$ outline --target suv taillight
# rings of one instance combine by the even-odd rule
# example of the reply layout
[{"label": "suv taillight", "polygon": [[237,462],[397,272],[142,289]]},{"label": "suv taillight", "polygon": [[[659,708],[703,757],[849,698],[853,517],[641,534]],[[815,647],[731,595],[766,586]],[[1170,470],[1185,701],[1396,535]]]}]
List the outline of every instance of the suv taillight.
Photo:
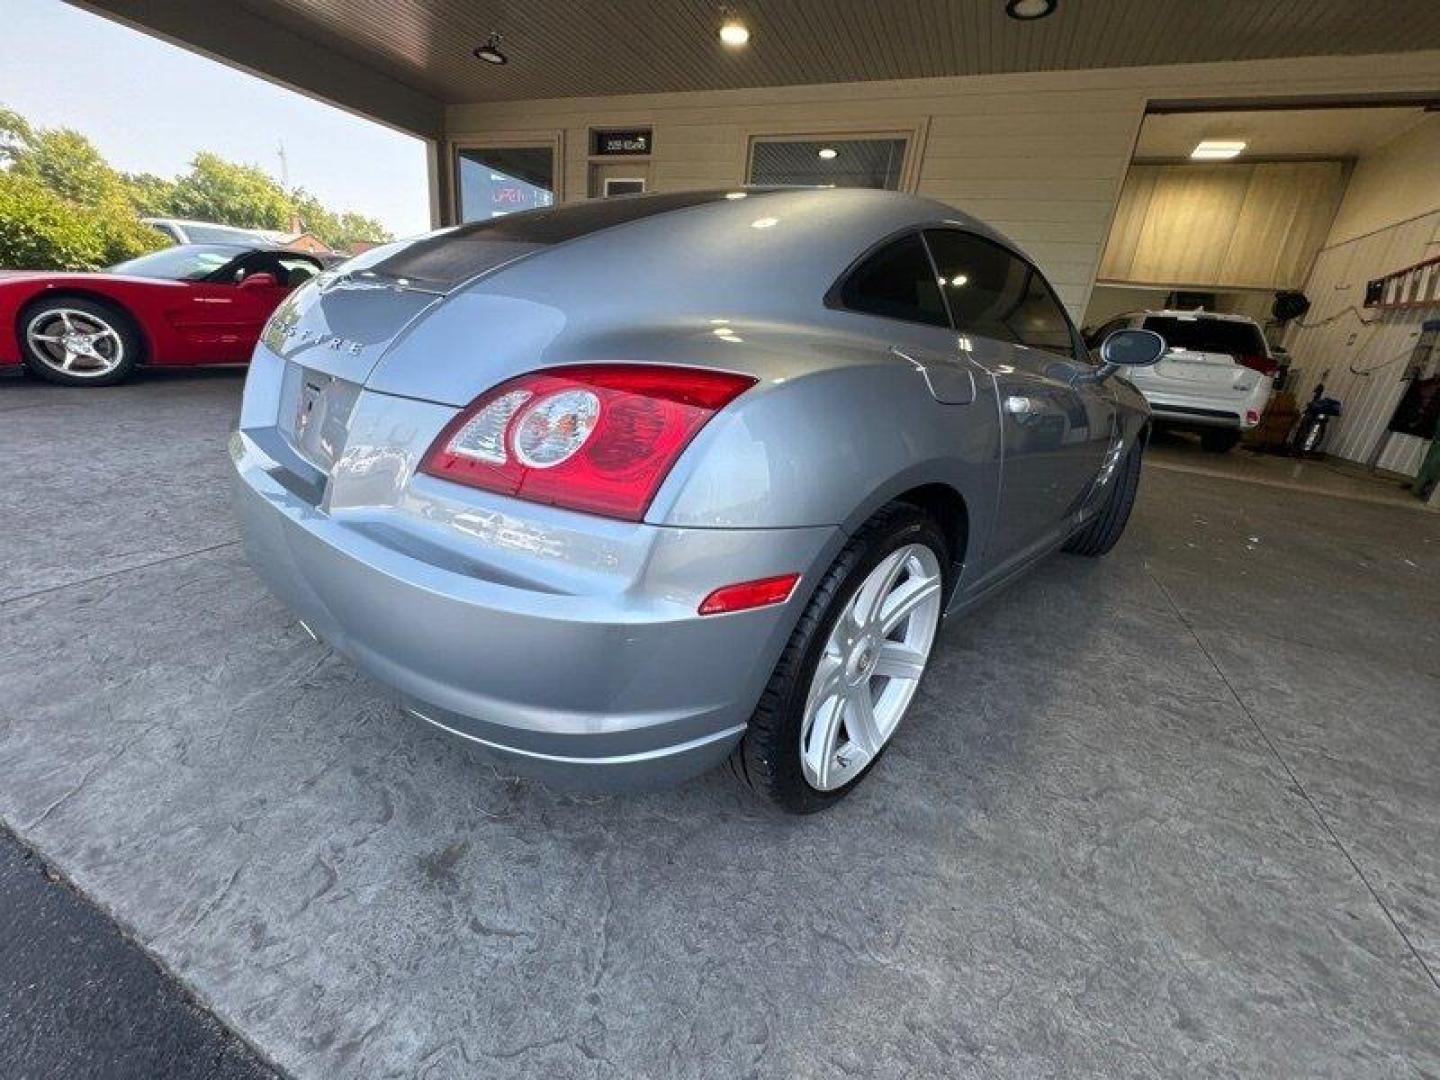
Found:
[{"label": "suv taillight", "polygon": [[1278,370],[1278,364],[1273,358],[1266,354],[1243,354],[1235,357],[1236,362],[1245,367],[1256,371],[1264,375],[1274,375]]},{"label": "suv taillight", "polygon": [[611,364],[552,368],[520,376],[490,389],[455,417],[438,436],[419,466],[421,472],[447,480],[524,499],[631,521],[641,521],[659,486],[687,444],[711,417],[758,380],[749,376],[694,368]]}]

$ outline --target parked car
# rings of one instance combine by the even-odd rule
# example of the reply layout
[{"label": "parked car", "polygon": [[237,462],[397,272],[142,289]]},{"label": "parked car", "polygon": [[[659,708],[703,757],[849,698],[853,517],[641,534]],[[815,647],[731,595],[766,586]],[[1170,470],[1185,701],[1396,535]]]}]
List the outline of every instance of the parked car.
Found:
[{"label": "parked car", "polygon": [[754,789],[792,811],[815,811],[845,794],[873,767],[912,702],[944,613],[963,612],[1053,549],[1099,556],[1119,539],[1136,492],[1149,416],[1143,397],[1113,372],[1158,359],[1164,342],[1145,330],[1116,332],[1097,367],[1043,275],[1005,238],[944,204],[870,189],[744,189],[597,201],[500,217],[372,250],[302,290],[280,307],[256,348],[232,445],[239,513],[251,561],[312,632],[401,693],[414,715],[565,786],[620,787],[680,779],[728,759]]},{"label": "parked car", "polygon": [[1226,453],[1238,443],[1243,433],[1255,427],[1260,421],[1272,392],[1279,363],[1269,348],[1260,325],[1246,316],[1194,310],[1162,310],[1129,313],[1108,321],[1086,340],[1094,347],[1118,329],[1143,328],[1157,332],[1166,340],[1168,348],[1158,365],[1132,370],[1130,379],[1148,401],[1157,424],[1198,432],[1205,450]]},{"label": "parked car", "polygon": [[174,365],[246,363],[266,320],[287,294],[319,272],[322,264],[309,254],[236,244],[195,244],[170,247],[117,265],[100,273],[0,272],[0,365],[23,363],[33,374],[61,384],[97,386],[119,382],[139,364]]},{"label": "parked car", "polygon": [[141,219],[142,223],[149,225],[162,233],[178,244],[207,243],[234,243],[261,246],[272,246],[280,242],[281,234],[275,231],[236,227],[217,223],[174,218],[148,217]]}]

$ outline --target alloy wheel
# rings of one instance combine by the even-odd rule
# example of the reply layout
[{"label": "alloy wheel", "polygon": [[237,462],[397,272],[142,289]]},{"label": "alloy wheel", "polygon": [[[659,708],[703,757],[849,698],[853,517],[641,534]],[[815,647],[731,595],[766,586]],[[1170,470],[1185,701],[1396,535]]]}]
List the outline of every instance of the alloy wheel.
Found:
[{"label": "alloy wheel", "polygon": [[924,544],[909,544],[889,554],[874,567],[846,603],[827,640],[811,682],[800,732],[801,763],[807,783],[820,791],[834,791],[857,777],[889,741],[913,698],[938,631],[943,579],[936,552]]},{"label": "alloy wheel", "polygon": [[41,312],[31,319],[26,329],[26,339],[34,356],[48,368],[73,378],[98,378],[112,373],[125,360],[125,344],[118,331],[104,319],[92,313],[71,308],[52,308]]}]

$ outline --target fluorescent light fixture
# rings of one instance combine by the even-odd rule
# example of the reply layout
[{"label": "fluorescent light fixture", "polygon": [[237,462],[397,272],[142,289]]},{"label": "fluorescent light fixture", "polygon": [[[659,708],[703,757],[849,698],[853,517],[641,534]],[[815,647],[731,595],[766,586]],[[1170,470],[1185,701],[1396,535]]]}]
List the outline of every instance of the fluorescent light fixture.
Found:
[{"label": "fluorescent light fixture", "polygon": [[721,27],[719,31],[720,40],[726,45],[732,47],[742,47],[748,43],[750,36],[750,32],[744,23],[738,20],[732,19],[726,21]]},{"label": "fluorescent light fixture", "polygon": [[758,229],[764,229],[772,227],[778,223],[779,219],[775,217],[763,217],[752,221],[751,227]]},{"label": "fluorescent light fixture", "polygon": [[820,159],[827,160],[834,160],[838,155],[838,151],[831,147],[825,147],[818,150],[817,154]]},{"label": "fluorescent light fixture", "polygon": [[1243,152],[1248,144],[1244,141],[1232,140],[1207,140],[1199,142],[1189,156],[1193,159],[1202,160],[1225,160],[1235,158]]},{"label": "fluorescent light fixture", "polygon": [[748,193],[741,191],[734,191],[726,193],[725,198],[732,201],[739,200],[746,198]]}]

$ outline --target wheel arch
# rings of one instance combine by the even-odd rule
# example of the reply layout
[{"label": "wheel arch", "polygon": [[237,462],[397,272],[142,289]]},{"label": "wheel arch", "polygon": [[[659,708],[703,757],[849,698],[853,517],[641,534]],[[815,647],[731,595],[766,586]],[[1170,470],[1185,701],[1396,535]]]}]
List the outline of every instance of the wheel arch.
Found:
[{"label": "wheel arch", "polygon": [[901,472],[862,501],[842,525],[844,534],[852,535],[890,504],[898,502],[914,506],[934,519],[950,545],[951,566],[947,575],[947,598],[959,582],[967,565],[978,550],[977,542],[984,524],[971,511],[978,506],[949,475],[944,475],[931,465],[923,464]]}]

